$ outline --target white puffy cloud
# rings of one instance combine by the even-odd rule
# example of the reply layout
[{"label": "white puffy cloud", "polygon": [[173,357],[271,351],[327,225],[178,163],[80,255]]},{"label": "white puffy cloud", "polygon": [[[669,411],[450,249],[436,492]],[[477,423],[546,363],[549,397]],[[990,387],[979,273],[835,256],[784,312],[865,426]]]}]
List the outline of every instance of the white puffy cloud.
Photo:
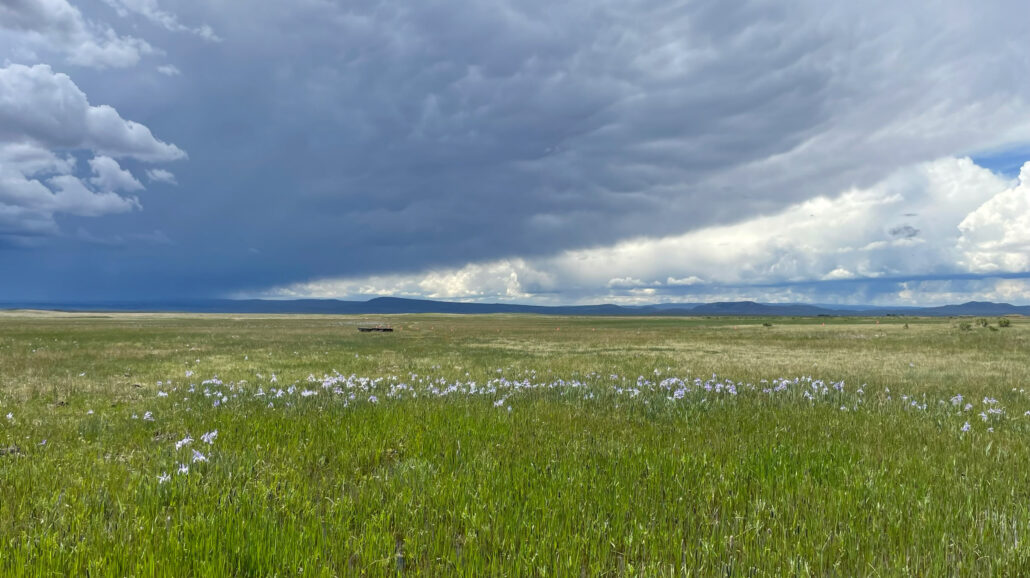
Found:
[{"label": "white puffy cloud", "polygon": [[94,175],[89,181],[98,189],[108,191],[134,191],[143,189],[143,185],[128,171],[121,168],[117,161],[107,156],[96,156],[88,161]]},{"label": "white puffy cloud", "polygon": [[63,53],[70,64],[99,68],[134,66],[142,56],[156,51],[144,40],[130,36],[120,36],[110,27],[87,20],[78,9],[65,0],[5,0],[0,3],[0,30],[19,36],[20,43],[37,49]]},{"label": "white puffy cloud", "polygon": [[157,71],[162,74],[168,76],[177,76],[181,75],[181,71],[178,67],[168,64],[170,65],[162,65],[157,67]]},{"label": "white puffy cloud", "polygon": [[969,270],[982,273],[995,272],[1021,272],[1030,271],[1030,162],[1022,167],[1018,184],[995,196],[967,216],[959,225],[962,234],[959,244],[964,253],[961,261]]},{"label": "white puffy cloud", "polygon": [[[471,263],[460,268],[355,279],[320,280],[272,290],[266,295],[281,296],[347,297],[392,294],[484,300],[533,298],[537,301],[579,301],[652,302],[659,298],[677,300],[686,294],[695,300],[756,297],[777,300],[820,300],[819,291],[789,286],[824,281],[893,279],[987,271],[1029,271],[1030,201],[1027,188],[1030,165],[1024,170],[1023,182],[1018,186],[964,158],[949,158],[900,170],[871,188],[853,189],[834,197],[819,197],[792,206],[778,213],[662,238],[639,238],[604,247],[565,251],[546,257]],[[944,294],[959,293],[941,288],[938,280],[904,288],[891,299],[906,303],[921,289],[935,287]],[[998,288],[1024,284],[1006,281]],[[844,296],[821,297],[847,301]]]},{"label": "white puffy cloud", "polygon": [[695,275],[685,277],[681,278],[668,277],[666,281],[666,285],[671,286],[690,286],[700,284],[705,281]]},{"label": "white puffy cloud", "polygon": [[106,105],[92,106],[84,94],[66,74],[56,73],[47,65],[26,66],[18,64],[11,64],[0,69],[0,142],[31,142],[47,148],[68,149],[88,149],[116,158],[128,157],[147,162],[170,161],[185,158],[185,153],[173,144],[163,142],[155,138],[146,126],[121,117],[114,108]]},{"label": "white puffy cloud", "polygon": [[178,184],[175,175],[170,171],[163,169],[148,169],[146,172],[147,179],[151,182],[160,182],[173,185]]},{"label": "white puffy cloud", "polygon": [[[49,223],[49,218],[58,213],[82,216],[90,216],[129,211],[139,206],[137,199],[123,197],[111,191],[97,191],[69,172],[74,165],[69,160],[52,157],[46,162],[49,151],[40,149],[33,151],[23,146],[0,147],[0,205],[16,208],[34,224],[30,229],[38,230],[40,224]],[[13,224],[8,222],[8,229],[13,229]],[[47,226],[46,230],[53,230],[53,226]]]},{"label": "white puffy cloud", "polygon": [[383,296],[422,297],[434,299],[473,300],[521,300],[532,296],[523,291],[522,285],[526,277],[536,280],[543,278],[545,274],[532,270],[521,258],[487,263],[476,263],[452,270],[431,271],[418,275],[403,274],[375,276],[358,279],[327,279],[275,289],[263,294],[271,297],[284,298],[319,296]]},{"label": "white puffy cloud", "polygon": [[[91,106],[85,95],[67,75],[55,73],[46,65],[27,66],[13,64],[0,68],[0,236],[7,240],[58,234],[55,215],[90,217],[127,212],[140,208],[139,199],[119,194],[143,190],[143,185],[115,159],[124,158],[144,162],[170,161],[183,158],[186,154],[174,145],[157,140],[146,126],[122,118],[112,106]],[[75,155],[86,156],[88,168],[78,166]]]}]

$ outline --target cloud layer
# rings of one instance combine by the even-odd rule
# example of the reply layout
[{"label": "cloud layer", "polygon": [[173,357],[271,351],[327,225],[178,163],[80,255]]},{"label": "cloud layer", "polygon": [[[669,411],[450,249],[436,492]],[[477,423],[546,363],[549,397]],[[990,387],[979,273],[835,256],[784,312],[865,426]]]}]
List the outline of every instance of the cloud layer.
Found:
[{"label": "cloud layer", "polygon": [[[554,302],[611,300],[630,303],[709,300],[730,294],[736,298],[810,301],[821,298],[835,301],[874,298],[880,302],[911,303],[916,291],[942,290],[942,278],[984,274],[1010,274],[1027,272],[1030,243],[1030,162],[1024,169],[1019,181],[1013,184],[964,158],[942,160],[899,171],[871,188],[850,190],[836,197],[817,197],[774,214],[661,238],[642,237],[603,247],[566,251],[541,258],[500,260],[414,274],[319,280],[275,289],[265,296],[361,298],[377,294],[472,300],[525,300],[535,297]],[[995,292],[1023,302],[1030,297],[1025,280],[993,279],[994,290],[975,278],[979,291]],[[893,292],[869,296],[861,280],[885,280]],[[818,289],[836,286],[837,295]]]},{"label": "cloud layer", "polygon": [[[387,0],[350,2],[260,0],[248,3],[117,0],[82,4],[61,0],[0,0],[0,48],[6,55],[0,112],[5,230],[34,235],[31,249],[0,251],[0,266],[21,271],[23,280],[4,288],[10,298],[57,285],[54,271],[91,282],[76,287],[77,296],[208,296],[289,291],[320,293],[311,280],[342,279],[386,293],[542,300],[623,299],[739,295],[758,285],[790,284],[809,298],[854,295],[859,283],[902,277],[1026,273],[1024,223],[1018,220],[1020,196],[1007,181],[958,158],[1011,158],[1030,141],[1030,58],[1016,0],[972,6],[962,0],[941,0],[932,9],[909,3],[744,2],[623,0],[414,2]],[[177,184],[174,195],[147,195],[146,210],[138,211],[140,187]],[[160,238],[167,242],[118,246],[103,239]],[[183,159],[188,148],[191,161],[167,169],[142,165]],[[324,294],[363,293],[350,286]],[[83,231],[73,239],[53,231]]]}]

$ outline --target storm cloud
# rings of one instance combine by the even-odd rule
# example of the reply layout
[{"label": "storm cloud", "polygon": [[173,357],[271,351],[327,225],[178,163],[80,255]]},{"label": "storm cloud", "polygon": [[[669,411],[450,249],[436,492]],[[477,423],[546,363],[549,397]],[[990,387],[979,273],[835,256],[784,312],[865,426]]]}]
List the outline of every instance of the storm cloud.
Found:
[{"label": "storm cloud", "polygon": [[[4,70],[35,78],[0,88],[0,140],[50,152],[49,166],[90,155],[62,173],[110,202],[95,211],[40,209],[8,203],[7,228],[31,231],[37,241],[0,248],[0,267],[21,273],[0,297],[60,296],[52,283],[62,275],[80,280],[74,296],[111,297],[275,294],[333,280],[413,279],[430,283],[419,295],[444,296],[449,272],[467,271],[468,298],[544,299],[524,279],[557,301],[660,294],[660,286],[705,287],[709,294],[751,283],[824,281],[921,272],[906,265],[933,248],[933,273],[1019,270],[1023,262],[1006,260],[958,224],[987,201],[966,187],[975,165],[953,170],[960,157],[1001,155],[1030,143],[1028,59],[1016,2],[973,7],[955,0],[926,7],[893,3],[650,1],[532,2],[286,2],[218,3],[124,0],[72,5],[54,0],[0,0],[0,42],[11,55]],[[698,238],[701,231],[735,231],[738,236],[795,211],[909,179],[934,180],[933,169],[946,173],[930,189],[948,198],[876,219],[842,221],[840,246],[883,242],[879,270],[858,260],[836,262],[814,246],[761,241],[742,258],[730,248],[696,243],[691,263],[716,262],[721,278],[682,264],[682,252],[654,251],[625,262],[602,257],[605,279],[584,281],[562,255],[606,255],[611,248]],[[89,46],[137,46],[132,58],[89,58]],[[154,235],[159,230],[169,243],[93,242]],[[501,263],[528,263],[536,272],[517,273],[518,289]],[[57,118],[49,102],[68,97],[73,116]],[[998,176],[992,195],[1009,189],[1011,176]],[[25,180],[46,183],[42,174],[16,170]],[[998,243],[1010,248],[1021,241],[1005,234]],[[364,283],[385,294],[401,287]],[[972,250],[956,251],[961,236]],[[156,190],[135,196],[145,182]],[[141,166],[176,161],[172,168]]]}]

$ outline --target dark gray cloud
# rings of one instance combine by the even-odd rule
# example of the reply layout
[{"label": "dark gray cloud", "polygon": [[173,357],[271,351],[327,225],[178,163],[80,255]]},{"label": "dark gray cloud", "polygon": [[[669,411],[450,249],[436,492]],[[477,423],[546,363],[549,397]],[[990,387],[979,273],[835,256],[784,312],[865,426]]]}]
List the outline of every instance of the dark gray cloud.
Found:
[{"label": "dark gray cloud", "polygon": [[[641,236],[659,237],[757,217],[816,196],[874,184],[902,166],[1030,141],[1025,50],[1015,2],[970,8],[957,0],[928,8],[885,2],[853,4],[694,1],[486,2],[319,1],[224,3],[124,0],[77,4],[67,22],[101,39],[143,38],[152,51],[137,51],[132,71],[78,66],[63,37],[46,26],[66,10],[57,1],[0,0],[9,12],[49,6],[41,18],[0,31],[0,46],[23,47],[23,64],[54,61],[94,104],[110,105],[118,118],[134,119],[156,143],[190,152],[189,160],[175,165],[173,181],[138,162],[169,159],[167,148],[145,157],[119,146],[133,135],[104,130],[114,141],[67,140],[68,150],[86,146],[118,162],[134,178],[151,173],[140,211],[90,219],[58,214],[50,228],[31,227],[46,241],[0,251],[0,266],[18,268],[27,279],[4,289],[10,298],[23,297],[62,274],[87,281],[74,291],[97,296],[198,295],[265,289],[318,278],[413,272],[512,257],[539,257]],[[82,230],[99,239],[138,239],[162,230],[169,243],[89,243],[67,232]],[[904,222],[876,223],[879,233],[905,226]],[[16,118],[31,117],[32,103],[24,104]]]}]

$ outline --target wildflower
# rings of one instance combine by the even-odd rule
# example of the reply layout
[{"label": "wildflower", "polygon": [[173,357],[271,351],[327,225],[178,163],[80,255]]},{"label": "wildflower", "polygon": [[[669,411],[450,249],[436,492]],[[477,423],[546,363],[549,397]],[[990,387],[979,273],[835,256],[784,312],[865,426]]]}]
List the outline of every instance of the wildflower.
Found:
[{"label": "wildflower", "polygon": [[189,472],[189,467],[185,464],[180,464],[178,469],[178,473],[180,474],[187,475]]},{"label": "wildflower", "polygon": [[13,413],[9,412],[10,413],[6,414],[6,419],[10,421],[13,421],[14,418]]},{"label": "wildflower", "polygon": [[171,480],[171,476],[166,473],[163,473],[158,476],[158,480],[159,484],[162,484],[167,482]]},{"label": "wildflower", "polygon": [[187,446],[194,441],[192,437],[188,435],[180,441],[176,442],[175,446],[176,450],[178,450],[185,446]]},{"label": "wildflower", "polygon": [[91,409],[86,412],[87,415],[93,415],[94,413],[95,412]]},{"label": "wildflower", "polygon": [[158,397],[167,397],[168,395],[169,394],[165,392],[160,390],[157,393]]},{"label": "wildflower", "polygon": [[965,424],[961,427],[961,431],[964,432],[968,432],[971,428],[971,426],[969,422],[965,422]]},{"label": "wildflower", "polygon": [[990,433],[992,433],[994,432],[994,428],[992,427],[990,427],[986,430]]},{"label": "wildflower", "polygon": [[138,415],[134,413],[133,415],[132,413],[131,419],[135,420],[138,419]]},{"label": "wildflower", "polygon": [[201,453],[194,448],[192,451],[192,459],[193,463],[202,462],[208,462],[207,458]]},{"label": "wildflower", "polygon": [[192,377],[194,374],[194,372],[190,370],[186,370],[185,373],[185,377],[188,378]]},{"label": "wildflower", "polygon": [[39,446],[45,446],[47,443],[47,439],[43,439],[39,444]]},{"label": "wildflower", "polygon": [[210,445],[212,445],[214,441],[218,435],[218,430],[214,430],[214,431],[206,433],[202,435],[202,441]]},{"label": "wildflower", "polygon": [[368,398],[368,401],[373,404],[377,404],[379,400],[378,399],[375,395],[373,395]]},{"label": "wildflower", "polygon": [[152,413],[153,412],[147,411],[143,416],[143,420],[146,421],[154,421],[154,417]]}]

